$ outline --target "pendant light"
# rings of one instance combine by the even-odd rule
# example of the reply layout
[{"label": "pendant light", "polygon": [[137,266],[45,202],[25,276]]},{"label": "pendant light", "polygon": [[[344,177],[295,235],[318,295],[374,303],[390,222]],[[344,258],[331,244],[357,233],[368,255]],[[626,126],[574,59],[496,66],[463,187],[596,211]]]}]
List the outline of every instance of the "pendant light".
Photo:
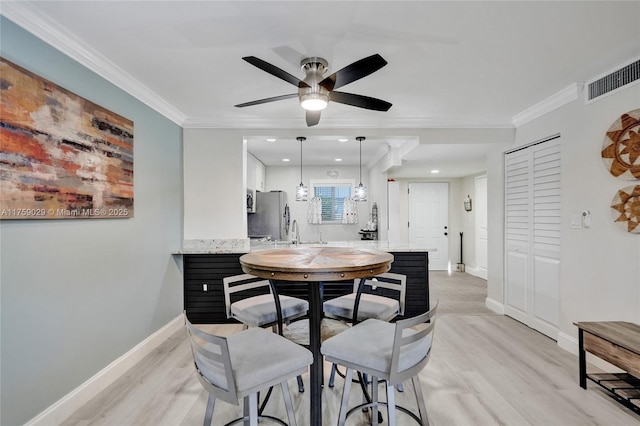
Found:
[{"label": "pendant light", "polygon": [[355,193],[354,200],[358,202],[362,202],[367,201],[367,187],[362,184],[362,142],[366,138],[361,136],[356,138],[360,144],[360,181],[359,185],[355,189]]},{"label": "pendant light", "polygon": [[296,201],[308,201],[308,187],[304,186],[302,179],[302,142],[307,139],[304,137],[298,137],[296,138],[300,143],[300,174],[301,180],[300,185],[296,187]]}]

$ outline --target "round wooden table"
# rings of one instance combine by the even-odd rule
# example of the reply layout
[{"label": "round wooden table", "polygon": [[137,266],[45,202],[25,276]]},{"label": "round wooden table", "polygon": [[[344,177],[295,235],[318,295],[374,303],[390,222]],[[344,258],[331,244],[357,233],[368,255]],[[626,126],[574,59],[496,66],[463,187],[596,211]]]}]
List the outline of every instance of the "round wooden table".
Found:
[{"label": "round wooden table", "polygon": [[320,350],[321,345],[320,330],[323,309],[320,288],[323,282],[347,280],[371,277],[389,271],[394,258],[392,254],[380,251],[342,247],[313,247],[288,249],[277,249],[246,254],[240,257],[240,263],[244,272],[259,277],[269,279],[275,292],[274,280],[293,281],[307,284],[309,307],[309,343],[314,359],[310,373],[310,426],[322,426],[322,404],[323,360]]}]

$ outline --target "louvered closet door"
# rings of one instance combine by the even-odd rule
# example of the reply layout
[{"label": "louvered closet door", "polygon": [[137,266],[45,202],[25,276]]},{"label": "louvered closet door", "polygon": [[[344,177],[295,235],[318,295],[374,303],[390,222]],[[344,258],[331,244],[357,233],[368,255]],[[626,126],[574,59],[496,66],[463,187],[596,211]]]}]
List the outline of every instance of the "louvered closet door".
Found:
[{"label": "louvered closet door", "polygon": [[506,207],[505,216],[505,313],[510,316],[524,323],[528,323],[529,287],[529,268],[530,258],[531,230],[530,153],[526,149],[506,155],[505,160],[505,203]]},{"label": "louvered closet door", "polygon": [[506,244],[505,273],[505,313],[552,338],[557,340],[559,303],[560,233],[561,194],[561,164],[560,139],[556,138],[506,155],[506,216],[505,227]]}]

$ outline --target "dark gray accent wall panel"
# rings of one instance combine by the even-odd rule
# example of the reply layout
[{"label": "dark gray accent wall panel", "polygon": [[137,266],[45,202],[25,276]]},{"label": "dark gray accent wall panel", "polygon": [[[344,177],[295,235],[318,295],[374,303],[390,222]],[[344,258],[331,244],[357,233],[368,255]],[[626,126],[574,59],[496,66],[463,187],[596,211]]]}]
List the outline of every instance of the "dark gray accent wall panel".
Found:
[{"label": "dark gray accent wall panel", "polygon": [[[223,285],[222,278],[243,273],[239,261],[241,254],[189,254],[184,256],[184,307],[190,320],[194,323],[225,323],[234,321],[226,319],[224,303]],[[407,287],[405,317],[411,317],[429,310],[428,254],[424,252],[393,252],[394,258],[390,272],[407,275]],[[354,284],[350,281],[326,282],[323,289],[323,301],[351,292]],[[278,293],[307,299],[307,283],[302,283],[279,281],[277,285]],[[207,291],[203,290],[206,282]],[[389,293],[389,297],[393,297],[393,293]]]}]

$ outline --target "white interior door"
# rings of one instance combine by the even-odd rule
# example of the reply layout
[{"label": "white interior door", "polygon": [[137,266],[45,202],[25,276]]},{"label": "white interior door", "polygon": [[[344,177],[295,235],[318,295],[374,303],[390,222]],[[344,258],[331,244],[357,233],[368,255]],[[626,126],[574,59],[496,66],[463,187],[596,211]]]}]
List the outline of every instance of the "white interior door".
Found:
[{"label": "white interior door", "polygon": [[437,249],[429,254],[429,270],[449,270],[449,226],[448,222],[449,210],[449,190],[448,183],[409,183],[409,242],[418,246]]},{"label": "white interior door", "polygon": [[476,241],[475,242],[476,265],[475,270],[477,276],[486,280],[488,277],[488,235],[487,196],[487,176],[476,176],[475,183],[475,207],[474,205],[476,223],[475,228]]}]

